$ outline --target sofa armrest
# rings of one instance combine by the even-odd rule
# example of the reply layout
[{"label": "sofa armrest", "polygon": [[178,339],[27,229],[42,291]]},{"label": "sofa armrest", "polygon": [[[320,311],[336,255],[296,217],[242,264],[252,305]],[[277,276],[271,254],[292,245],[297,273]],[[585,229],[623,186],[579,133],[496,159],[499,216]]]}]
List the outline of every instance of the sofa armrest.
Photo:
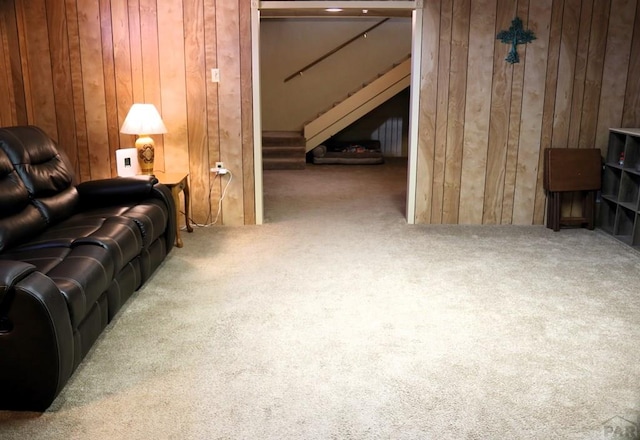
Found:
[{"label": "sofa armrest", "polygon": [[122,177],[89,181],[81,183],[77,187],[80,198],[80,211],[89,209],[122,204],[139,202],[147,198],[161,199],[168,208],[169,215],[166,233],[166,251],[170,251],[174,244],[177,229],[176,220],[176,209],[171,192],[166,185],[160,184],[155,176],[142,175],[133,177]]},{"label": "sofa armrest", "polygon": [[14,261],[0,261],[0,278],[3,282],[3,298],[0,304],[0,319],[3,323],[0,332],[0,398],[0,409],[44,411],[50,405],[68,380],[74,370],[74,347],[71,323],[66,302],[53,281],[30,265]]},{"label": "sofa armrest", "polygon": [[166,236],[166,252],[168,253],[172,248],[174,246],[177,228],[178,226],[176,222],[176,210],[178,209],[175,205],[171,191],[166,185],[158,183],[159,184],[154,185],[153,197],[162,200],[168,208],[169,215],[165,238]]},{"label": "sofa armrest", "polygon": [[81,183],[77,187],[80,197],[81,210],[98,206],[106,206],[138,201],[150,196],[153,190],[153,186],[158,183],[157,179],[153,176],[137,176],[135,177],[122,177],[106,179],[94,180]]},{"label": "sofa armrest", "polygon": [[5,312],[11,300],[10,293],[17,282],[18,282],[24,278],[29,274],[35,271],[35,266],[24,262],[14,261],[0,260],[0,334],[3,330],[3,325],[6,325]]}]

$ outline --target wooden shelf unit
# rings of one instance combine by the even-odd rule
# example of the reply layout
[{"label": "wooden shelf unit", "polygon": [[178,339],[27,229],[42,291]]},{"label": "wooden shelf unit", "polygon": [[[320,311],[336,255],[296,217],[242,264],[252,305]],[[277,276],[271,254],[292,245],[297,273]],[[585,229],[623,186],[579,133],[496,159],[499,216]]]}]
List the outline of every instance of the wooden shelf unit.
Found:
[{"label": "wooden shelf unit", "polygon": [[610,129],[608,149],[603,169],[599,224],[600,228],[626,244],[640,250],[640,128]]}]

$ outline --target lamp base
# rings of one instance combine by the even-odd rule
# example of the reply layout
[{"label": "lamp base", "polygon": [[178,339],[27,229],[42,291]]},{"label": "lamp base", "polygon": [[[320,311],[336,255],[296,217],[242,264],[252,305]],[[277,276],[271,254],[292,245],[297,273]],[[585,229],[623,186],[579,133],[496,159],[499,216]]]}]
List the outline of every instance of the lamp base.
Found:
[{"label": "lamp base", "polygon": [[154,141],[150,136],[146,135],[139,135],[135,143],[136,148],[138,153],[138,159],[142,175],[143,174],[152,175],[154,167]]}]

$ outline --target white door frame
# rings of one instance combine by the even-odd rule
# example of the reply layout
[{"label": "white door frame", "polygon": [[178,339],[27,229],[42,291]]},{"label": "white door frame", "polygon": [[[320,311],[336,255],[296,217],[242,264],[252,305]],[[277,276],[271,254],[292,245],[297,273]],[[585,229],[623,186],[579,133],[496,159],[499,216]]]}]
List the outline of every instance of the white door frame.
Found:
[{"label": "white door frame", "polygon": [[254,159],[254,186],[255,208],[255,220],[257,225],[264,224],[264,201],[262,147],[261,100],[260,54],[260,2],[257,0],[251,0],[251,29],[252,51],[252,77],[253,119]]},{"label": "white door frame", "polygon": [[422,0],[408,1],[337,1],[333,2],[321,1],[274,1],[262,2],[258,0],[252,0],[251,5],[252,72],[253,104],[254,167],[255,203],[256,225],[264,224],[264,197],[262,147],[260,53],[260,22],[262,9],[321,9],[331,7],[347,9],[375,9],[373,8],[411,10],[413,19],[412,34],[412,53],[408,159],[407,196],[407,204],[406,217],[409,224],[415,224],[416,187],[417,183],[417,166],[418,122],[420,103],[420,76],[421,78],[423,19]]}]

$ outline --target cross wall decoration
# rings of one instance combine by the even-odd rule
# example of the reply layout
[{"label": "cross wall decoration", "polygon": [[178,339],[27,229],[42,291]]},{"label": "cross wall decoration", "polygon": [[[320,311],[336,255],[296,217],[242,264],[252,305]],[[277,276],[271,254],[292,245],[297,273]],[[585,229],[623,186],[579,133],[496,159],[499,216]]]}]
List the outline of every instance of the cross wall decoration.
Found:
[{"label": "cross wall decoration", "polygon": [[519,56],[517,50],[517,46],[520,44],[526,44],[536,39],[536,38],[532,30],[524,30],[522,21],[518,16],[512,20],[511,27],[507,30],[500,31],[497,35],[497,39],[501,40],[502,43],[511,44],[511,48],[505,60],[512,64],[519,63]]}]

